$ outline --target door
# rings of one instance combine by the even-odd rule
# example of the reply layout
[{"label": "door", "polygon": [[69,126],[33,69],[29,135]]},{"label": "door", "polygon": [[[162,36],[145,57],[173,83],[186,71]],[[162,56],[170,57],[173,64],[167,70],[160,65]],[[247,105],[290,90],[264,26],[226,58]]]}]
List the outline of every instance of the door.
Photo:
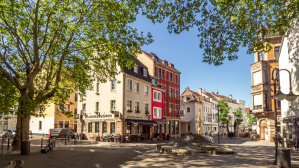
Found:
[{"label": "door", "polygon": [[265,140],[268,140],[268,128],[265,128]]},{"label": "door", "polygon": [[261,126],[261,130],[260,128],[261,131],[260,136],[261,134],[261,138],[259,139],[264,140],[265,140],[265,129],[266,127],[265,126]]}]

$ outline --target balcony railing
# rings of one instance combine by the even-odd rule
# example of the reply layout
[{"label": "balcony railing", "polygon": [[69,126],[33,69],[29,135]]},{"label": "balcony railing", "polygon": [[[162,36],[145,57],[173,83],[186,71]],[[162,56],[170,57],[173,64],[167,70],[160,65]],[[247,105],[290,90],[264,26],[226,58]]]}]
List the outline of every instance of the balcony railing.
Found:
[{"label": "balcony railing", "polygon": [[254,109],[262,109],[264,107],[261,105],[257,105],[252,108]]}]

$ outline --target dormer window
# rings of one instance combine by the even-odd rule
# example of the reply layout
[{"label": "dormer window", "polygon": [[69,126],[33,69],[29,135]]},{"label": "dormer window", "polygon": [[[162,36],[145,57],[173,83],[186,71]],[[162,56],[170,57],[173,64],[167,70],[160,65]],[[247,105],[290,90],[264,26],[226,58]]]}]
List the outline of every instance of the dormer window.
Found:
[{"label": "dormer window", "polygon": [[138,67],[134,67],[134,72],[137,73],[138,73]]},{"label": "dormer window", "polygon": [[166,63],[165,61],[165,65],[168,65],[167,61]]},{"label": "dormer window", "polygon": [[159,58],[155,57],[155,61],[158,61],[158,59]]},{"label": "dormer window", "polygon": [[171,68],[174,68],[174,65],[171,65]]},{"label": "dormer window", "polygon": [[147,76],[147,70],[145,69],[143,69],[143,74],[146,78]]}]

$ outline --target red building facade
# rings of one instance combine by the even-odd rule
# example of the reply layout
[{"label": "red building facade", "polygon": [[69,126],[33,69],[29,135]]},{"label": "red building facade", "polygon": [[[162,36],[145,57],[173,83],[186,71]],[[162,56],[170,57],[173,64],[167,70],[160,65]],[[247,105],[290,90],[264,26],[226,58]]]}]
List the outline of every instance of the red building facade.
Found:
[{"label": "red building facade", "polygon": [[153,76],[156,81],[152,82],[157,86],[164,90],[163,95],[163,121],[165,121],[161,129],[163,134],[164,132],[172,137],[181,137],[180,128],[181,122],[179,114],[180,104],[180,72],[174,68],[174,64],[170,63],[165,60],[161,60],[156,54],[152,53],[147,53],[142,50],[142,54],[138,55],[137,58],[139,60],[149,68],[149,74]]},{"label": "red building facade", "polygon": [[152,113],[151,116],[151,120],[163,121],[163,116],[164,118],[163,111],[163,91],[159,89],[153,87],[152,90],[152,105],[151,109]]}]

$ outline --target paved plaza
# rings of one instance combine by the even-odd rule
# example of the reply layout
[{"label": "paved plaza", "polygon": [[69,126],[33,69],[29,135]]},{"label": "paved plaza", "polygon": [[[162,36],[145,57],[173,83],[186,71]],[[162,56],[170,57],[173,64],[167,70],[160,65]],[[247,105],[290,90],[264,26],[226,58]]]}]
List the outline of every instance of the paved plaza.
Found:
[{"label": "paved plaza", "polygon": [[[234,155],[214,155],[202,154],[180,155],[175,155],[160,153],[155,150],[156,144],[158,143],[162,145],[168,142],[166,141],[153,141],[133,143],[123,143],[103,142],[87,141],[79,142],[74,146],[74,140],[72,140],[65,145],[65,141],[58,140],[56,148],[52,151],[45,154],[40,153],[40,138],[32,139],[31,154],[29,155],[23,156],[18,153],[5,151],[0,158],[0,166],[1,168],[6,166],[10,160],[21,160],[25,161],[24,168],[54,168],[64,168],[68,167],[75,168],[92,168],[137,167],[176,167],[180,168],[189,167],[253,167],[260,168],[267,167],[276,168],[277,166],[272,165],[274,158],[274,152],[275,148],[273,142],[261,141],[252,141],[249,139],[238,138],[240,139],[226,139],[221,141],[222,144],[234,149],[235,153]],[[299,167],[299,151],[292,151],[292,167]]]}]

